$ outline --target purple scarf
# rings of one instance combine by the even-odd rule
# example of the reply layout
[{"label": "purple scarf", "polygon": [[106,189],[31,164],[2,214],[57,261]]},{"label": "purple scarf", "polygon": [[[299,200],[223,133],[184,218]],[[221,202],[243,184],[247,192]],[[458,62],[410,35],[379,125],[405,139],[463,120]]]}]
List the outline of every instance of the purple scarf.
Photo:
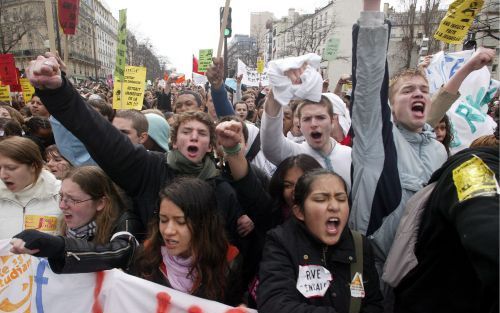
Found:
[{"label": "purple scarf", "polygon": [[193,271],[193,276],[189,275],[189,271],[192,264],[192,258],[190,257],[186,259],[175,256],[171,256],[169,255],[165,246],[161,246],[161,251],[163,262],[166,268],[167,278],[171,286],[175,289],[186,293],[190,293],[193,286],[194,279],[192,278],[197,274]]}]

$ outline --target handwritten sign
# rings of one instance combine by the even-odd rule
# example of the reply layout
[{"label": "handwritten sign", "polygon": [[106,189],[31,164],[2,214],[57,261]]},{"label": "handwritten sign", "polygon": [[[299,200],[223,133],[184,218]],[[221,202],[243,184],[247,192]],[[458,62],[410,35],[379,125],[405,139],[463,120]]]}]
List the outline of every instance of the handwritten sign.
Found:
[{"label": "handwritten sign", "polygon": [[257,72],[258,74],[262,74],[264,71],[264,61],[263,59],[259,57],[257,60]]},{"label": "handwritten sign", "polygon": [[21,78],[19,79],[22,90],[23,99],[25,103],[28,103],[31,99],[35,91],[33,86],[31,84],[27,78]]},{"label": "handwritten sign", "polygon": [[113,94],[113,109],[132,109],[141,110],[142,108],[145,88],[146,68],[142,67],[126,66],[125,69],[125,73],[123,83],[118,82],[115,78]]},{"label": "handwritten sign", "polygon": [[0,86],[0,101],[6,102],[10,103],[12,99],[10,93],[10,86],[6,85],[7,86]]},{"label": "handwritten sign", "polygon": [[338,52],[340,44],[340,39],[332,37],[327,40],[323,54],[322,58],[328,61],[332,61],[336,59]]},{"label": "handwritten sign", "polygon": [[127,16],[126,18],[127,13],[126,9],[124,9],[119,11],[118,39],[116,59],[115,66],[114,74],[115,80],[121,81],[124,79],[124,75],[126,62],[126,43],[127,35],[126,22]]},{"label": "handwritten sign", "polygon": [[243,74],[242,80],[242,84],[244,84],[248,86],[259,86],[260,83],[263,86],[268,86],[269,84],[269,78],[267,72],[267,68],[264,69],[262,74],[259,74],[256,69],[248,68],[242,61],[238,59],[238,72],[237,70],[238,75]]},{"label": "handwritten sign", "polygon": [[485,0],[455,0],[450,6],[445,16],[442,20],[434,36],[438,40],[451,44],[461,44],[474,20],[475,16],[479,13]]},{"label": "handwritten sign", "polygon": [[320,297],[324,296],[330,285],[330,281],[332,280],[332,276],[330,272],[325,268],[319,265],[312,265],[300,266],[299,264],[299,273],[296,286],[297,290],[303,295],[307,298],[316,297]]},{"label": "handwritten sign", "polygon": [[199,51],[199,55],[198,72],[206,72],[208,68],[212,62],[213,49],[200,49]]}]

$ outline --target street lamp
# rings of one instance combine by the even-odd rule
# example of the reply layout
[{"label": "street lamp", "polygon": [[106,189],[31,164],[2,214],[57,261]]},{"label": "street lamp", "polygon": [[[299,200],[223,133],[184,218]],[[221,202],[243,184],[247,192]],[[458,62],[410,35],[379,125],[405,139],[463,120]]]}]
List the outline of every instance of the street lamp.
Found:
[{"label": "street lamp", "polygon": [[93,45],[93,53],[94,63],[95,77],[96,83],[98,80],[98,69],[96,51],[96,45],[97,41],[96,34],[95,35],[97,25],[99,24],[97,20],[93,18],[92,23],[92,27]]}]

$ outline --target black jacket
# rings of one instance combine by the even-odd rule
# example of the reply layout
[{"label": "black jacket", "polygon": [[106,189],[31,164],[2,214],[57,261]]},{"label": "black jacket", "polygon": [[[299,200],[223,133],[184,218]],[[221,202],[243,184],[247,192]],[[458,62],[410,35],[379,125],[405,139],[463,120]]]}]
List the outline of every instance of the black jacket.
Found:
[{"label": "black jacket", "polygon": [[51,269],[56,273],[79,273],[94,272],[116,268],[128,269],[138,243],[133,235],[142,231],[142,224],[138,218],[131,212],[125,211],[116,222],[116,225],[112,231],[113,235],[109,243],[100,245],[92,242],[92,237],[89,241],[80,239],[63,237],[65,245],[64,253],[57,257],[52,257],[48,258]]},{"label": "black jacket", "polygon": [[[432,177],[430,182],[437,182],[422,215],[415,251],[418,265],[406,275],[395,290],[396,299],[394,312],[447,312],[460,313],[499,312],[499,197],[492,179],[484,176],[473,166],[471,171],[460,178],[456,175],[472,160],[474,155],[480,158],[493,172],[497,182],[499,178],[499,156],[498,147],[469,149],[462,151],[450,158]],[[475,190],[476,194],[470,198],[460,201],[457,191],[459,187]]]},{"label": "black jacket", "polygon": [[[350,231],[346,226],[339,241],[335,246],[326,246],[312,236],[303,223],[292,217],[285,223],[269,232],[263,254],[263,258],[260,267],[257,300],[260,313],[333,312],[349,312],[351,298],[349,285],[351,281],[350,264],[356,260],[355,255],[354,242]],[[374,261],[371,247],[368,241],[363,236],[363,280],[365,295],[362,301],[360,312],[382,312],[382,297],[379,287],[378,275],[374,265]],[[296,289],[299,265],[322,265],[331,272],[333,279],[324,297],[306,298]]]},{"label": "black jacket", "polygon": [[[57,90],[36,90],[38,94],[51,114],[83,143],[92,157],[111,179],[125,191],[132,199],[134,210],[141,220],[146,227],[159,205],[159,191],[173,179],[178,173],[168,166],[165,155],[148,151],[141,145],[133,145],[130,140],[94,109],[89,107],[69,82],[63,77],[63,85]],[[233,244],[237,237],[237,219],[243,214],[236,197],[236,194],[228,182],[220,176],[208,181],[215,187],[217,205],[226,222],[226,230],[230,239]]]}]

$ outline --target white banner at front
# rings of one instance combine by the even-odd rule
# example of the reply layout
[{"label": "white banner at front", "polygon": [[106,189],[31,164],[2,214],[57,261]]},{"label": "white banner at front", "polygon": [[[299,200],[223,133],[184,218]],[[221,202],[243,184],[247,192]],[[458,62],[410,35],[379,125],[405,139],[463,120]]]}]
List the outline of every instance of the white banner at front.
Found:
[{"label": "white banner at front", "polygon": [[58,313],[62,312],[81,313],[120,313],[129,312],[133,313],[142,312],[183,313],[193,312],[208,313],[256,313],[256,310],[239,308],[235,309],[220,303],[192,296],[127,274],[117,269],[95,273],[79,274],[56,274],[52,272],[45,259],[24,255],[13,255],[8,252],[10,248],[9,240],[0,240],[0,313],[28,312],[45,313]]}]

